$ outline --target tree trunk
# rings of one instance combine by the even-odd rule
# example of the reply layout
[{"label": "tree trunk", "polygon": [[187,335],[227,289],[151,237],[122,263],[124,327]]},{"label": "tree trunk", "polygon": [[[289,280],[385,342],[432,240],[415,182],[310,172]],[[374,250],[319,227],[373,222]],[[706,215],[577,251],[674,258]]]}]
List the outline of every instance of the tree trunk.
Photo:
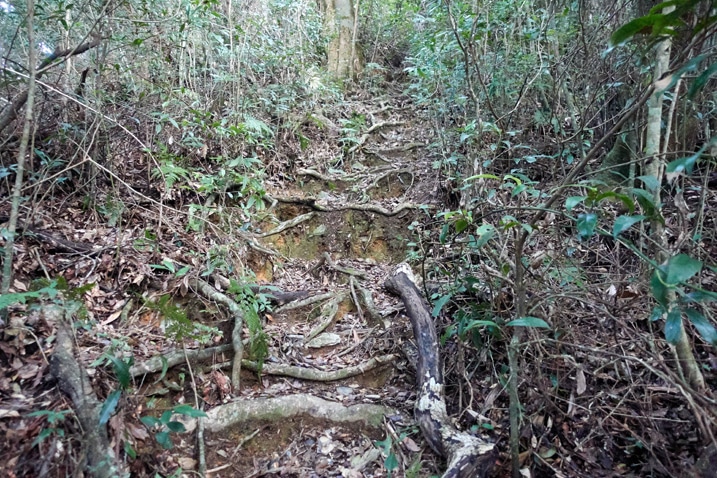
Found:
[{"label": "tree trunk", "polygon": [[[644,175],[656,178],[658,185],[653,192],[654,204],[661,210],[661,184],[664,178],[665,166],[665,159],[661,149],[661,138],[662,112],[664,89],[661,78],[669,68],[669,63],[671,43],[670,39],[666,39],[656,44],[654,78],[655,92],[647,101],[647,118],[644,153],[647,160],[644,170]],[[691,344],[682,321],[679,322],[680,332],[678,341],[675,345],[675,353],[678,359],[678,367],[684,378],[695,390],[704,390],[705,386],[704,379],[694,356]],[[655,242],[655,259],[660,265],[669,259],[668,246],[663,224],[656,219],[651,222],[651,235]],[[668,293],[668,300],[673,304],[676,300],[676,293],[671,289]],[[674,10],[674,6],[664,8],[662,12],[666,14]]]},{"label": "tree trunk", "polygon": [[339,79],[350,79],[354,73],[352,57],[355,51],[355,35],[356,21],[353,0],[323,0],[324,12],[324,32],[329,39],[328,52],[328,62],[327,69],[333,76]]}]

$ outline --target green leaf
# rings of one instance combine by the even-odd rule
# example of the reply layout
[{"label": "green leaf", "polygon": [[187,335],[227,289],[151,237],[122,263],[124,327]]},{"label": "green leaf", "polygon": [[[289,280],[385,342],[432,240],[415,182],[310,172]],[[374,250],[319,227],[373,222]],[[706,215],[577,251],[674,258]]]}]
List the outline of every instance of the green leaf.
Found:
[{"label": "green leaf", "polygon": [[660,304],[653,309],[649,320],[653,322],[658,320],[662,318],[662,317],[665,313],[665,310]]},{"label": "green leaf", "polygon": [[159,425],[162,423],[156,417],[150,416],[145,416],[140,418],[140,421],[144,424],[149,428],[151,428]]},{"label": "green leaf", "polygon": [[638,202],[642,208],[646,216],[652,220],[656,220],[664,224],[664,218],[660,215],[658,207],[655,203],[655,199],[653,194],[645,189],[633,188],[631,191],[635,196]]},{"label": "green leaf", "polygon": [[441,244],[445,244],[448,234],[449,230],[449,226],[448,224],[444,224],[442,228],[441,232],[439,236],[439,241]]},{"label": "green leaf", "polygon": [[653,34],[655,30],[659,30],[659,26],[662,22],[662,14],[654,14],[645,16],[635,19],[624,25],[614,32],[610,40],[611,46],[619,46],[625,44],[635,36],[639,34]]},{"label": "green leaf", "polygon": [[665,328],[665,338],[670,344],[674,345],[680,340],[681,336],[681,312],[679,308],[675,307],[668,312],[666,319]]},{"label": "green leaf", "polygon": [[170,421],[166,424],[168,429],[172,432],[178,433],[182,433],[186,431],[186,429],[184,425],[180,422],[176,421]]},{"label": "green leaf", "polygon": [[448,302],[452,297],[452,294],[448,294],[441,296],[435,303],[432,312],[432,317],[437,317],[440,313],[442,309]]},{"label": "green leaf", "polygon": [[717,330],[709,320],[705,318],[703,314],[694,309],[685,309],[684,311],[690,321],[697,330],[700,335],[709,343],[714,346],[717,346]]},{"label": "green leaf", "polygon": [[702,262],[691,258],[691,257],[685,254],[679,254],[671,258],[668,262],[666,269],[667,276],[665,281],[668,286],[675,286],[681,282],[685,282],[701,271],[702,266]]},{"label": "green leaf", "polygon": [[495,236],[496,230],[494,226],[490,224],[483,224],[477,228],[476,232],[479,236],[478,240],[473,243],[468,243],[473,247],[480,248],[484,245],[491,239]]},{"label": "green leaf", "polygon": [[508,326],[520,326],[542,328],[550,328],[549,324],[543,320],[536,317],[526,316],[511,321],[506,324]]},{"label": "green leaf", "polygon": [[613,237],[617,238],[618,235],[627,230],[635,224],[645,219],[647,217],[642,215],[630,216],[623,216],[616,218],[613,228]]},{"label": "green leaf", "polygon": [[171,419],[172,416],[174,412],[173,410],[165,410],[167,411],[163,412],[159,420],[160,420],[161,423],[166,425]]},{"label": "green leaf", "polygon": [[713,63],[693,81],[688,91],[688,98],[691,99],[700,91],[702,90],[713,74],[717,73],[717,63]]},{"label": "green leaf", "polygon": [[634,201],[628,196],[624,194],[619,193],[615,191],[605,191],[595,197],[595,201],[599,203],[600,202],[606,199],[614,199],[618,200],[623,203],[628,210],[631,215],[634,211],[635,207]]},{"label": "green leaf", "polygon": [[654,272],[650,283],[653,295],[657,301],[663,308],[663,313],[667,308],[669,304],[668,296],[667,296],[669,288],[665,285],[664,280],[664,273],[657,269]]},{"label": "green leaf", "polygon": [[567,211],[570,212],[573,208],[581,203],[587,199],[587,196],[572,196],[567,198],[566,197],[565,206]]},{"label": "green leaf", "polygon": [[375,439],[374,444],[381,449],[384,453],[388,454],[389,453],[392,446],[393,441],[391,437],[387,436],[385,440],[380,440],[382,441],[376,440]]},{"label": "green leaf", "polygon": [[384,465],[387,471],[392,471],[398,468],[399,464],[395,454],[392,452],[390,453],[389,453],[385,460]]},{"label": "green leaf", "polygon": [[466,219],[461,219],[457,220],[454,226],[455,226],[456,233],[459,234],[465,230],[468,227],[469,223]]},{"label": "green leaf", "polygon": [[594,235],[595,228],[597,224],[597,215],[594,213],[583,213],[578,216],[577,223],[578,233],[581,240],[585,240],[588,239]]},{"label": "green leaf", "polygon": [[[130,363],[126,362],[119,358],[112,355],[108,355],[108,359],[112,362],[114,371],[122,389],[127,389],[131,382],[130,367]],[[131,362],[131,359],[128,361]]]},{"label": "green leaf", "polygon": [[665,172],[668,177],[676,175],[683,173],[687,175],[691,174],[694,166],[696,162],[701,156],[703,151],[701,150],[691,156],[680,158],[672,161],[668,163],[666,167]]},{"label": "green leaf", "polygon": [[162,432],[158,432],[155,436],[155,437],[157,441],[163,448],[167,450],[172,449],[173,446],[169,432],[163,431]]},{"label": "green leaf", "polygon": [[492,174],[480,174],[472,176],[471,176],[463,180],[466,182],[472,181],[476,179],[492,179],[499,180],[501,179],[497,176]]},{"label": "green leaf", "polygon": [[657,190],[660,186],[660,182],[655,176],[651,175],[643,175],[636,178],[643,182],[648,191],[653,192]]},{"label": "green leaf", "polygon": [[717,300],[717,293],[709,291],[696,290],[684,295],[685,303],[704,303],[711,302]]},{"label": "green leaf", "polygon": [[99,424],[103,425],[107,423],[110,417],[116,408],[122,393],[121,390],[115,390],[110,393],[106,400],[104,402],[101,409],[99,417]]},{"label": "green leaf", "polygon": [[131,459],[135,459],[137,457],[137,453],[136,452],[129,441],[124,441],[123,447],[125,452]]}]

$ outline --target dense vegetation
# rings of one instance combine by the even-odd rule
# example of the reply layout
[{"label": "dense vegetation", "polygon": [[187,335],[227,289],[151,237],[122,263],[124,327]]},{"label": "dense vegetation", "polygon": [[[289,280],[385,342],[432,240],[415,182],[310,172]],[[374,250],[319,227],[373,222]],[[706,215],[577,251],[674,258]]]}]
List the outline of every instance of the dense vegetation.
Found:
[{"label": "dense vegetation", "polygon": [[[54,385],[62,380],[46,357],[59,354],[62,316],[70,323],[80,370],[89,369],[95,397],[89,402],[118,467],[109,473],[166,476],[194,468],[209,476],[203,454],[196,467],[169,452],[183,426],[172,416],[199,416],[228,397],[257,398],[263,382],[239,390],[239,368],[244,357],[259,375],[279,358],[294,358],[293,335],[274,320],[285,290],[323,267],[351,278],[306,282],[313,295],[321,288],[342,289],[320,309],[348,307],[361,319],[376,307],[362,295],[382,297],[381,283],[331,262],[337,244],[300,249],[297,237],[265,241],[307,221],[299,236],[320,237],[347,228],[345,249],[385,271],[405,259],[417,275],[438,331],[449,412],[463,429],[497,444],[492,476],[713,476],[717,460],[716,354],[717,244],[717,96],[716,14],[711,1],[616,1],[298,0],[62,1],[0,2],[3,108],[0,114],[0,207],[3,266],[0,328],[0,428],[9,439],[0,444],[6,476],[61,476],[83,466],[82,416]],[[179,390],[158,407],[132,367],[151,356],[230,343],[238,353],[230,381],[215,368],[181,377]],[[338,462],[313,471],[318,476],[432,476],[445,467],[410,423],[373,441],[373,465],[343,475]],[[389,306],[376,299],[382,319],[370,326],[384,331],[364,353],[384,353],[377,343],[389,343],[402,354]],[[407,406],[395,393],[415,383],[410,379],[380,384],[382,403]],[[341,38],[350,38],[346,71],[328,67]],[[381,256],[370,255],[374,227],[392,231]],[[151,381],[161,384],[172,365],[165,360]],[[239,322],[235,329],[221,325],[222,310]],[[347,23],[340,15],[342,4],[357,16]],[[342,206],[365,216],[337,216]],[[314,224],[317,214],[335,214],[323,224]],[[397,157],[395,170],[380,169]],[[349,32],[332,30],[334,20]]]}]

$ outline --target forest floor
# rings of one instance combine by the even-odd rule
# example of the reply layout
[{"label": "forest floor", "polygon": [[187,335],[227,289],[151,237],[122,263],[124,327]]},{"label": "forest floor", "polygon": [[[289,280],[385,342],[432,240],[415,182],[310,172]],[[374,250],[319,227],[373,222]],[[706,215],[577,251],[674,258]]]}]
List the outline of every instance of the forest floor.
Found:
[{"label": "forest floor", "polygon": [[[340,110],[316,114],[310,146],[296,154],[292,167],[278,167],[266,181],[266,210],[241,226],[241,208],[229,201],[220,205],[233,226],[231,235],[215,215],[200,232],[189,230],[182,198],[165,198],[164,209],[124,187],[116,197],[100,187],[92,209],[78,193],[40,203],[32,212],[32,226],[17,244],[15,292],[32,290],[35,279],[64,277],[63,302],[79,301],[74,332],[78,360],[88,373],[100,402],[117,389],[117,378],[105,354],[133,358],[131,386],[124,391],[108,424],[110,444],[133,476],[170,476],[180,468],[188,475],[204,466],[209,477],[314,476],[372,477],[391,476],[433,476],[445,465],[429,448],[412,419],[416,391],[415,358],[411,328],[400,301],[382,288],[393,267],[416,252],[416,234],[444,205],[448,188],[435,171],[431,120],[399,90],[376,98],[359,91],[348,97]],[[520,385],[524,412],[521,458],[529,476],[673,476],[692,467],[700,453],[698,405],[690,404],[655,357],[671,357],[665,346],[651,340],[644,291],[631,287],[636,266],[607,247],[599,251],[577,250],[582,271],[534,273],[548,287],[537,294],[556,295],[567,282],[583,281],[581,297],[567,295],[564,302],[544,315],[554,318],[555,333],[529,332]],[[43,309],[30,303],[13,307],[0,346],[0,429],[2,433],[0,473],[4,476],[72,476],[83,459],[80,425],[69,412],[74,406],[54,385],[49,366],[57,325]],[[492,476],[509,476],[505,339],[487,337],[483,348],[449,339],[441,349],[445,359],[449,413],[459,425],[495,443],[499,451]],[[200,281],[226,293],[231,279],[246,281],[250,270],[257,285],[277,288],[253,290],[271,307],[259,310],[269,350],[260,378],[249,361],[242,367],[240,391],[232,389],[231,339],[236,316],[201,290]],[[163,449],[155,439],[161,428],[148,429],[139,419],[148,415],[158,417],[181,403],[206,410],[216,424],[198,432],[196,421],[184,421],[191,433],[169,433],[172,449]],[[187,319],[224,332],[202,347],[190,330],[172,337],[171,319]],[[140,152],[125,158],[123,180],[135,189],[147,180],[146,160]],[[379,422],[352,405],[380,405],[389,413]],[[536,242],[528,253],[563,250],[566,245]],[[190,352],[211,347],[218,351],[200,360]],[[150,365],[152,357],[163,355],[181,360]],[[511,307],[499,293],[497,307],[509,316]],[[217,410],[234,403],[247,405],[222,415]],[[717,360],[707,348],[697,350],[703,359]],[[292,403],[271,401],[278,397],[295,397]],[[449,319],[438,317],[439,335]],[[343,407],[321,409],[329,401]]]}]

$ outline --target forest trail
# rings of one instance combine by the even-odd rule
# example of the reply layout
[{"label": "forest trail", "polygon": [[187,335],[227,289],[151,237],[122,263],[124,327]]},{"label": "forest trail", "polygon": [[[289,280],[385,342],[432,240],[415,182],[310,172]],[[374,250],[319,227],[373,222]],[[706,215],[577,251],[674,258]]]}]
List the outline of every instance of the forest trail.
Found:
[{"label": "forest trail", "polygon": [[[267,199],[272,202],[265,220],[252,225],[262,247],[277,252],[271,255],[251,248],[248,263],[260,283],[270,283],[287,293],[299,293],[304,299],[281,306],[268,313],[265,331],[271,339],[266,367],[280,363],[328,373],[359,368],[363,371],[345,379],[303,381],[265,374],[260,387],[254,374],[244,374],[240,397],[255,396],[268,397],[307,394],[349,407],[356,404],[376,404],[396,412],[378,426],[365,426],[361,420],[348,426],[318,410],[284,420],[257,420],[241,425],[241,429],[259,431],[235,457],[229,476],[258,476],[262,469],[284,469],[291,476],[385,476],[384,462],[397,446],[412,454],[423,448],[420,432],[411,425],[415,395],[415,362],[411,363],[411,329],[398,299],[384,291],[383,284],[394,266],[406,258],[413,235],[411,226],[439,189],[428,152],[430,124],[404,96],[348,101],[342,128],[323,116],[323,126],[334,140],[328,151],[307,151],[295,169],[295,174],[267,181]],[[212,447],[207,468],[221,467],[237,440],[226,440],[227,447]],[[438,472],[425,456],[423,466],[419,455],[411,461],[416,471],[424,467],[421,475]],[[389,444],[383,457],[374,444],[377,439]]]}]

